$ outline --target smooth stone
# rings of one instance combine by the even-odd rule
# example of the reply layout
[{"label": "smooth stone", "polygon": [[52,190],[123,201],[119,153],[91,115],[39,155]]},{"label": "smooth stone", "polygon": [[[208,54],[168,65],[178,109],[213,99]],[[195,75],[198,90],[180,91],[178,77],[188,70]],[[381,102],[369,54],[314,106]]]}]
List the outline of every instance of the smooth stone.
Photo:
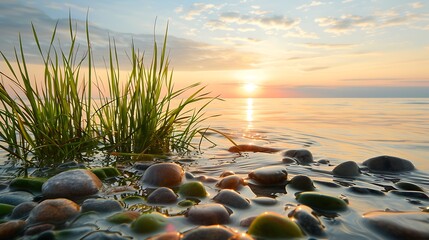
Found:
[{"label": "smooth stone", "polygon": [[195,205],[199,203],[193,200],[187,199],[184,200],[180,201],[177,205],[181,207],[190,207]]},{"label": "smooth stone", "polygon": [[313,182],[308,176],[302,175],[297,175],[291,179],[287,185],[297,190],[304,191],[313,191],[315,188]]},{"label": "smooth stone", "polygon": [[140,196],[128,196],[122,199],[122,201],[126,204],[130,205],[137,204],[145,203],[146,202],[144,198]]},{"label": "smooth stone", "polygon": [[144,214],[139,217],[131,224],[131,228],[134,232],[143,233],[153,233],[162,230],[166,227],[168,222],[167,218],[163,215],[157,212],[151,212],[153,213]]},{"label": "smooth stone", "polygon": [[93,232],[87,235],[83,238],[80,239],[82,240],[128,240],[131,238],[122,236],[120,233],[116,232],[104,232],[96,231],[98,232]]},{"label": "smooth stone", "polygon": [[241,220],[240,222],[240,226],[243,227],[248,228],[251,224],[256,218],[258,216],[251,216],[253,217],[248,217]]},{"label": "smooth stone", "polygon": [[258,239],[260,238],[265,239],[265,238],[272,239],[298,238],[305,237],[299,226],[294,222],[288,218],[276,213],[272,212],[264,212],[256,217],[252,222],[248,229],[248,234],[254,236]]},{"label": "smooth stone", "polygon": [[294,158],[288,157],[284,157],[282,160],[283,163],[286,164],[291,164],[296,163],[296,160]]},{"label": "smooth stone", "polygon": [[148,203],[159,204],[169,204],[174,203],[176,202],[178,197],[174,192],[172,189],[165,187],[162,187],[158,188],[154,191],[148,196],[147,201]]},{"label": "smooth stone", "polygon": [[219,204],[203,204],[201,205],[195,205],[189,208],[187,212],[185,213],[185,217],[191,222],[195,224],[202,225],[206,225],[227,224],[230,220],[230,213],[223,205]]},{"label": "smooth stone", "polygon": [[60,173],[52,177],[45,182],[42,187],[42,193],[45,198],[63,198],[76,199],[93,195],[99,192],[99,190],[102,186],[102,182],[100,180],[95,174],[88,170],[79,169],[75,170],[71,170]]},{"label": "smooth stone", "polygon": [[304,232],[311,236],[322,237],[326,236],[325,230],[323,225],[318,217],[314,214],[313,215],[312,209],[306,206],[302,205],[296,207],[293,211],[288,214],[289,218],[293,218],[298,225],[304,230]]},{"label": "smooth stone", "polygon": [[321,159],[317,161],[319,164],[329,164],[330,162],[330,161],[325,159]]},{"label": "smooth stone", "polygon": [[286,168],[278,166],[270,166],[268,167],[264,167],[256,169],[249,173],[248,176],[252,179],[259,183],[268,185],[275,184],[279,184],[284,183],[287,179],[288,174]]},{"label": "smooth stone", "polygon": [[97,168],[91,169],[91,173],[92,171],[99,179],[103,180],[109,178],[116,177],[121,175],[121,173],[117,168],[113,167],[101,167]]},{"label": "smooth stone", "polygon": [[199,177],[195,177],[194,179],[201,182],[210,183],[214,183],[218,181],[218,179],[216,178],[205,176],[197,176]]},{"label": "smooth stone", "polygon": [[198,197],[202,198],[207,196],[208,194],[204,186],[201,182],[187,182],[179,187],[178,194],[182,196],[189,197]]},{"label": "smooth stone", "polygon": [[56,225],[56,226],[61,225],[77,216],[79,213],[80,207],[75,203],[67,199],[63,198],[56,199],[51,199],[45,200],[40,203],[31,211],[29,216],[27,220],[28,224],[33,225],[33,224],[50,223]]},{"label": "smooth stone", "polygon": [[26,224],[26,222],[22,220],[13,220],[15,221],[10,221],[3,223],[0,224],[0,238],[3,239],[15,239],[23,230]]},{"label": "smooth stone", "polygon": [[303,193],[298,193],[296,196],[296,200],[300,203],[308,206],[316,210],[327,211],[343,211],[347,209],[347,203],[343,200],[337,197],[332,196],[325,194],[313,192],[301,192]]},{"label": "smooth stone", "polygon": [[48,223],[44,224],[41,224],[33,226],[31,226],[25,230],[24,235],[28,235],[26,236],[32,235],[36,235],[46,231],[53,230],[55,229],[55,226],[53,224],[49,224]]},{"label": "smooth stone", "polygon": [[429,218],[429,214],[422,212],[395,212],[376,211],[372,212],[366,213],[363,216],[365,223],[375,230],[379,232],[392,239],[429,239],[429,230],[428,226]]},{"label": "smooth stone", "polygon": [[252,199],[251,198],[252,202],[253,202],[260,205],[268,206],[272,206],[278,203],[278,200],[274,198],[268,197],[257,197]]},{"label": "smooth stone", "polygon": [[9,185],[9,188],[13,190],[24,190],[32,192],[41,192],[42,188],[42,186],[47,180],[47,178],[37,178],[35,177],[23,178],[19,177],[21,178],[16,178],[11,181]]},{"label": "smooth stone", "polygon": [[235,175],[235,172],[228,170],[224,171],[220,174],[221,179],[222,178],[229,176],[234,175]]},{"label": "smooth stone", "polygon": [[353,186],[352,186],[347,189],[350,190],[352,192],[365,195],[383,196],[385,196],[385,194],[381,191],[374,189],[361,187]]},{"label": "smooth stone", "polygon": [[314,182],[321,185],[328,187],[335,188],[341,188],[341,185],[338,184],[334,182],[330,182],[317,180],[312,181]]},{"label": "smooth stone", "polygon": [[295,159],[296,159],[299,164],[304,165],[309,164],[314,162],[312,154],[309,150],[305,149],[298,149],[296,150],[289,150],[284,153],[285,158],[286,157],[289,157]]},{"label": "smooth stone", "polygon": [[235,145],[237,146],[233,146],[228,149],[229,152],[237,153],[244,152],[255,152],[270,153],[274,153],[280,151],[277,149],[266,147],[251,145]]},{"label": "smooth stone", "polygon": [[393,190],[388,192],[399,196],[414,198],[425,200],[428,200],[429,198],[424,192],[416,191],[405,191]]},{"label": "smooth stone", "polygon": [[16,206],[13,210],[10,217],[12,219],[26,219],[29,215],[32,210],[38,204],[35,202],[25,202]]},{"label": "smooth stone", "polygon": [[189,172],[185,172],[185,178],[188,179],[195,179],[195,175]]},{"label": "smooth stone", "polygon": [[419,191],[424,192],[424,190],[419,186],[413,183],[405,182],[400,181],[400,182],[395,183],[395,186],[402,190],[415,191]]},{"label": "smooth stone", "polygon": [[146,240],[180,240],[182,235],[178,232],[165,232],[167,233],[162,233],[151,237]]},{"label": "smooth stone", "polygon": [[231,207],[242,209],[249,208],[250,204],[249,200],[242,196],[238,193],[236,191],[228,189],[222,189],[213,199],[214,201],[221,204],[230,206]]},{"label": "smooth stone", "polygon": [[380,172],[395,172],[410,171],[415,169],[415,168],[411,161],[397,157],[389,156],[383,155],[385,156],[380,156],[372,158],[369,159],[363,162],[363,165],[369,167],[367,168],[371,171]]},{"label": "smooth stone", "polygon": [[172,187],[180,185],[182,183],[184,176],[184,172],[181,166],[177,164],[173,163],[159,163],[150,166],[144,173],[142,180],[145,183],[161,187]]},{"label": "smooth stone", "polygon": [[223,226],[200,226],[196,228],[190,230],[184,233],[183,236],[182,240],[213,240],[228,239],[228,240],[235,235],[235,232]]},{"label": "smooth stone", "polygon": [[244,184],[244,179],[236,175],[230,175],[221,179],[216,185],[216,187],[223,189],[230,189],[237,190],[243,186]]},{"label": "smooth stone", "polygon": [[34,196],[31,193],[22,191],[19,191],[15,192],[9,192],[0,194],[0,203],[7,204],[11,205],[16,206],[20,204],[25,202],[29,202],[33,201]]},{"label": "smooth stone", "polygon": [[124,212],[120,212],[110,216],[106,219],[109,222],[118,224],[127,223],[131,223],[141,215],[139,212],[130,211],[126,211]]},{"label": "smooth stone", "polygon": [[98,230],[99,230],[96,226],[92,225],[85,225],[87,226],[82,226],[71,228],[67,228],[63,230],[55,231],[47,231],[43,232],[40,236],[39,234],[37,240],[41,239],[45,240],[46,239],[55,239],[59,240],[66,239],[80,239],[78,240],[84,239],[84,237],[89,235],[89,234]]},{"label": "smooth stone", "polygon": [[359,167],[357,163],[353,161],[345,161],[347,162],[343,162],[336,166],[332,171],[334,175],[344,177],[353,177],[361,175]]},{"label": "smooth stone", "polygon": [[101,213],[108,213],[113,212],[122,211],[123,209],[122,205],[117,201],[112,199],[86,199],[81,206],[81,212],[88,212],[93,211]]},{"label": "smooth stone", "polygon": [[3,217],[12,213],[14,208],[16,207],[13,205],[8,204],[0,203],[0,217]]}]

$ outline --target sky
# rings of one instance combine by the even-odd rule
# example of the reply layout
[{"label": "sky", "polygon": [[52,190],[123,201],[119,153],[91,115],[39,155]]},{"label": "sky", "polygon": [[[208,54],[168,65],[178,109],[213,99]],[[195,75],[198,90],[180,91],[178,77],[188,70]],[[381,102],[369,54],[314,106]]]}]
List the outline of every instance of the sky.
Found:
[{"label": "sky", "polygon": [[[96,55],[95,65],[102,70],[105,65],[104,60],[108,55],[109,38],[115,40],[123,68],[126,73],[128,61],[127,56],[132,42],[140,49],[150,56],[153,36],[160,42],[168,24],[168,40],[167,45],[173,71],[173,79],[179,88],[199,81],[215,94],[225,98],[234,97],[429,97],[429,1],[381,0],[299,0],[269,0],[192,1],[176,0],[115,0],[93,1],[81,0],[1,0],[0,5],[0,50],[11,59],[20,33],[23,40],[24,48],[36,78],[41,70],[32,35],[31,22],[35,25],[43,47],[49,42],[55,23],[59,21],[57,39],[60,44],[66,42],[68,29],[67,20],[70,13],[78,29],[78,39],[84,44],[84,23],[88,16],[92,46]],[[1,71],[5,71],[5,63],[0,61]]]}]

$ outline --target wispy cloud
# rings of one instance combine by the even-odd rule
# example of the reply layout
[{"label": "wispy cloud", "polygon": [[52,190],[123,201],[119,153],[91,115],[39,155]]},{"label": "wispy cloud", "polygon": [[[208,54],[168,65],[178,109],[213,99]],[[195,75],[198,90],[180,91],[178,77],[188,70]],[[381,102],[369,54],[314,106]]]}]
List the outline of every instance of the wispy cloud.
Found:
[{"label": "wispy cloud", "polygon": [[242,15],[237,12],[226,12],[221,14],[220,20],[225,22],[238,24],[241,25],[250,25],[257,26],[264,29],[289,29],[299,24],[300,20],[296,19],[289,18],[282,15],[261,16],[249,15]]},{"label": "wispy cloud", "polygon": [[315,71],[324,70],[330,68],[329,66],[315,66],[317,67],[311,67],[305,68],[302,70],[308,72]]},{"label": "wispy cloud", "polygon": [[329,49],[337,49],[352,48],[358,45],[355,44],[351,44],[335,43],[334,44],[330,43],[306,43],[301,45],[302,46],[309,48]]},{"label": "wispy cloud", "polygon": [[307,32],[302,29],[301,27],[297,26],[296,26],[285,34],[284,36],[287,37],[301,38],[306,39],[317,39],[320,37],[315,33],[311,32]]},{"label": "wispy cloud", "polygon": [[204,27],[210,30],[210,31],[219,30],[232,31],[235,29],[231,27],[226,23],[220,20],[209,20],[209,21],[205,23]]},{"label": "wispy cloud", "polygon": [[182,10],[181,12],[183,12],[186,14],[182,16],[182,17],[187,20],[192,20],[201,15],[214,9],[218,9],[222,7],[217,5],[212,4],[200,3],[193,3],[190,9],[187,11]]},{"label": "wispy cloud", "polygon": [[414,3],[410,3],[410,6],[415,9],[423,8],[424,6],[424,4],[420,2],[412,2]]},{"label": "wispy cloud", "polygon": [[326,4],[326,3],[319,1],[313,1],[307,4],[304,4],[300,6],[299,6],[295,9],[301,10],[301,9],[305,11],[306,11],[310,8]]}]

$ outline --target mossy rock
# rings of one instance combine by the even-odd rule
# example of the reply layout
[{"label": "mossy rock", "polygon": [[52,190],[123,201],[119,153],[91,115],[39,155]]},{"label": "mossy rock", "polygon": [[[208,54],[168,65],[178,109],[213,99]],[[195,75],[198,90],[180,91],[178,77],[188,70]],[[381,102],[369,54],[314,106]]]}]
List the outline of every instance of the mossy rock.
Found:
[{"label": "mossy rock", "polygon": [[47,180],[47,178],[38,178],[34,177],[24,178],[19,177],[14,179],[10,182],[9,187],[14,190],[25,190],[33,192],[41,192],[42,188],[42,186]]},{"label": "mossy rock", "polygon": [[180,201],[177,205],[181,207],[190,207],[195,205],[198,204],[198,203],[192,200],[186,199],[187,200]]},{"label": "mossy rock", "polygon": [[131,224],[131,228],[134,232],[141,233],[153,233],[161,230],[164,229],[168,222],[166,217],[163,215],[159,213],[155,212],[147,214],[144,214],[139,217]]},{"label": "mossy rock", "polygon": [[347,203],[343,200],[337,197],[332,196],[320,193],[312,192],[303,192],[296,195],[296,200],[302,204],[306,205],[316,210],[327,211],[343,211],[347,209]]},{"label": "mossy rock", "polygon": [[13,210],[15,207],[15,206],[8,204],[6,204],[0,203],[0,217],[3,217],[10,214]]},{"label": "mossy rock", "polygon": [[90,170],[99,178],[99,179],[104,180],[104,179],[113,177],[120,176],[121,174],[121,173],[117,168],[113,167],[101,167],[99,168],[95,168]]},{"label": "mossy rock", "polygon": [[207,196],[208,194],[203,185],[201,182],[189,182],[180,186],[178,192],[180,195],[188,197],[200,197],[202,198]]},{"label": "mossy rock", "polygon": [[132,211],[127,211],[123,212],[117,213],[111,216],[106,219],[109,222],[119,224],[126,223],[130,223],[132,222],[140,216],[140,213]]},{"label": "mossy rock", "polygon": [[254,219],[248,229],[248,234],[249,234],[258,238],[265,239],[277,239],[294,238],[298,238],[305,237],[299,226],[294,222],[288,218],[276,213],[272,212],[266,212],[261,214]]},{"label": "mossy rock", "polygon": [[127,204],[139,204],[144,203],[146,202],[144,198],[140,196],[129,196],[124,198],[123,197],[122,201]]}]

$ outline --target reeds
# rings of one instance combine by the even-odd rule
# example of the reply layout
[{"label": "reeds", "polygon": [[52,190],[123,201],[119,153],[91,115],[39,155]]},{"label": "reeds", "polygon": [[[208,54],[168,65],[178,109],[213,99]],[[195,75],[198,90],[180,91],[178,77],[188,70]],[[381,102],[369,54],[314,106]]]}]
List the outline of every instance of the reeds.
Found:
[{"label": "reeds", "polygon": [[[175,91],[173,81],[173,73],[169,68],[169,60],[166,52],[167,28],[162,46],[160,51],[154,36],[153,54],[147,67],[144,62],[144,56],[132,44],[130,56],[131,69],[124,84],[119,80],[120,65],[115,44],[109,44],[109,59],[107,69],[108,93],[104,94],[102,88],[98,85],[93,86],[94,70],[88,24],[86,21],[86,44],[84,53],[80,51],[70,16],[69,21],[70,44],[66,50],[55,44],[58,22],[55,27],[47,50],[42,49],[34,24],[32,26],[34,39],[44,67],[44,83],[39,85],[31,80],[21,37],[19,37],[19,49],[15,51],[14,59],[10,60],[1,52],[11,74],[9,76],[2,72],[3,80],[0,84],[0,139],[3,143],[0,147],[7,151],[12,157],[37,166],[45,166],[60,163],[72,159],[78,159],[84,153],[101,150],[115,155],[128,156],[151,154],[165,154],[170,152],[183,153],[193,148],[191,141],[200,130],[200,124],[205,118],[203,110],[210,102],[217,98],[210,97],[198,83]],[[101,97],[101,104],[93,104],[91,92],[93,87],[99,91]],[[173,100],[180,98],[185,93],[189,94],[177,104],[172,104]],[[191,107],[196,103],[200,103],[198,108]],[[4,79],[11,85],[5,87]]]}]

